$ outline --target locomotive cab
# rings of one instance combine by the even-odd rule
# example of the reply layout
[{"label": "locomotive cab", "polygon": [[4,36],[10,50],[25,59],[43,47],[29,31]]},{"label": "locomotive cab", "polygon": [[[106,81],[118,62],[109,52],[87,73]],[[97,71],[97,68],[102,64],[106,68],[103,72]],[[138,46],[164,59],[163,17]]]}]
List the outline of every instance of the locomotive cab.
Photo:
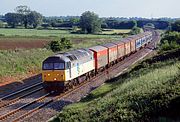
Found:
[{"label": "locomotive cab", "polygon": [[51,90],[59,88],[64,87],[65,83],[68,79],[67,79],[71,72],[70,71],[70,60],[66,57],[60,54],[57,55],[49,57],[45,60],[43,61],[42,70],[42,81],[43,79],[45,89]]}]

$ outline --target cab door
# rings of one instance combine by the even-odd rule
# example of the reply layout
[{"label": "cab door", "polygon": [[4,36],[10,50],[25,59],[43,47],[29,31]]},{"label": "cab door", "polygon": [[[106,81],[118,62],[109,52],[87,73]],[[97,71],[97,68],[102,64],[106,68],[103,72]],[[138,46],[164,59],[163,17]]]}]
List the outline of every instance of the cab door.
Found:
[{"label": "cab door", "polygon": [[69,70],[69,76],[71,80],[72,75],[71,62],[67,62],[67,70]]}]

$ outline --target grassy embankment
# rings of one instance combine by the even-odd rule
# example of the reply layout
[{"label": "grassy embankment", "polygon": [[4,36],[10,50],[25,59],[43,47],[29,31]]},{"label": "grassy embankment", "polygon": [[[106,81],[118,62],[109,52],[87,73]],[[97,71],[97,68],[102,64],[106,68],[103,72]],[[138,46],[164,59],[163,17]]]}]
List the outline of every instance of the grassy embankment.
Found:
[{"label": "grassy embankment", "polygon": [[114,79],[97,89],[90,93],[87,97],[83,99],[79,102],[65,107],[61,113],[51,121],[84,121],[82,122],[91,121],[152,121],[160,121],[171,120],[179,117],[180,113],[180,59],[174,57],[180,57],[180,50],[170,53],[165,53],[155,57],[147,60],[134,67],[131,71]]},{"label": "grassy embankment", "polygon": [[[41,69],[41,64],[42,60],[46,58],[47,56],[52,54],[52,52],[45,49],[33,49],[29,50],[19,49],[17,50],[1,50],[0,53],[0,79],[1,77],[10,76],[23,75],[31,73],[38,73]],[[4,82],[2,81],[0,81],[0,82]]]}]

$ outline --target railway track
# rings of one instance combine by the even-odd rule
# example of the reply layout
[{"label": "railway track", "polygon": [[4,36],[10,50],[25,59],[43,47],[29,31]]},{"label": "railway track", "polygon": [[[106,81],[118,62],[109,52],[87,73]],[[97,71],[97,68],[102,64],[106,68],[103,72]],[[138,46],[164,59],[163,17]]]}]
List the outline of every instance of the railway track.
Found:
[{"label": "railway track", "polygon": [[[107,70],[103,71],[100,75],[99,73],[96,77],[94,77],[87,81],[77,86],[73,89],[71,89],[68,91],[57,96],[52,96],[51,97],[52,93],[48,93],[39,98],[36,99],[31,102],[24,105],[3,115],[1,117],[0,115],[0,120],[12,121],[14,122],[21,121],[25,118],[33,114],[34,113],[39,111],[46,106],[47,106],[51,103],[53,103],[59,100],[60,99],[62,99],[76,91],[80,91],[80,89],[84,89],[82,88],[91,84],[92,83],[88,81],[95,81],[101,78],[105,75],[110,74],[115,71],[118,72],[115,70],[119,70],[120,65],[121,67],[123,62],[120,62]],[[138,54],[133,54],[133,56],[129,58],[129,60],[133,60],[134,57],[141,54],[144,50],[140,50]],[[154,42],[153,42],[146,47],[147,48],[154,48]],[[159,39],[157,33],[153,34],[155,35],[153,40],[156,41]],[[34,105],[35,107],[29,109],[28,111],[24,112],[23,110],[28,107],[32,106]],[[15,116],[11,117],[13,115],[16,115],[18,113],[22,113],[22,114]],[[11,119],[7,119],[10,117],[12,118]],[[41,102],[41,103],[38,104],[38,102]],[[125,68],[123,71],[126,70]],[[41,101],[45,101],[43,102]]]},{"label": "railway track", "polygon": [[[27,112],[22,114],[21,115],[16,117],[9,121],[15,122],[19,121],[28,116],[31,115],[31,114],[41,110],[41,108],[42,108],[48,105],[49,104],[54,102],[58,100],[58,99],[62,99],[62,98],[67,96],[73,92],[78,91],[82,87],[91,83],[91,82],[88,81],[99,79],[97,78],[99,78],[103,76],[102,74],[98,74],[97,76],[85,81],[78,85],[68,91],[64,93],[62,93],[59,95],[54,97],[49,95],[54,95],[52,94],[55,92],[48,93],[37,99],[35,99],[35,100],[20,107],[5,114],[1,116],[0,115],[0,120],[2,121],[8,119],[8,117],[12,116],[13,115],[14,115],[27,107],[28,107],[34,104],[38,104],[38,102],[43,101],[46,97],[48,100],[45,100],[47,101],[41,103],[34,108]],[[49,99],[47,97],[49,96]]]},{"label": "railway track", "polygon": [[42,82],[41,82],[34,84],[30,86],[23,89],[19,90],[18,91],[7,95],[1,98],[0,97],[0,101],[2,101],[14,96],[19,94],[23,92],[31,89],[37,86],[42,85]]},{"label": "railway track", "polygon": [[1,116],[0,117],[1,122],[3,120],[4,120],[10,116],[17,113],[18,112],[23,109],[33,104],[39,102],[37,101],[41,101],[46,98],[46,97],[51,95],[53,93],[48,93],[44,95],[39,98],[34,100],[31,102],[24,105],[20,107],[5,114]]},{"label": "railway track", "polygon": [[[90,80],[86,81],[82,83],[81,84],[76,86],[75,88],[71,89],[68,91],[64,93],[62,93],[59,95],[54,97],[49,95],[52,95],[53,95],[54,92],[48,93],[37,99],[35,99],[35,100],[20,107],[5,114],[1,116],[0,115],[0,119],[1,121],[6,119],[11,116],[17,113],[25,108],[44,100],[46,97],[48,100],[45,101],[47,102],[44,102],[38,105],[34,108],[24,114],[20,115],[22,116],[17,116],[17,118],[12,118],[14,119],[10,121],[15,122],[19,121],[33,113],[38,111],[42,108],[55,101],[59,99],[61,99],[66,96],[73,92],[78,90],[85,85],[86,85],[91,82],[88,81]],[[96,78],[100,78],[98,76],[91,79],[92,81],[92,79],[95,80]],[[48,97],[48,95],[49,96],[49,100]]]},{"label": "railway track", "polygon": [[0,99],[0,108],[6,107],[18,101],[23,98],[28,96],[39,91],[43,89],[42,85],[41,87],[42,83],[42,82],[38,83],[37,83],[25,88],[13,93],[7,95],[1,98]]}]

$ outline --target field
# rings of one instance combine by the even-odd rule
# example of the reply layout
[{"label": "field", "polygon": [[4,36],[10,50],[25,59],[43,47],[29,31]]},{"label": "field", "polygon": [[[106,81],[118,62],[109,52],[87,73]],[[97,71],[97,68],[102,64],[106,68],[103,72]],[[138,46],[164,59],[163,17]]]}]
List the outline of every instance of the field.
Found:
[{"label": "field", "polygon": [[[5,36],[9,36],[20,37],[18,36],[25,37],[59,37],[76,38],[116,38],[120,36],[113,35],[111,36],[107,34],[108,35],[104,35],[98,34],[100,35],[90,34],[72,34],[71,35],[70,30],[45,30],[29,29],[5,29],[1,28],[0,31],[0,35],[1,37]],[[124,32],[124,30],[114,30],[116,33],[116,31],[119,32]],[[112,29],[110,32],[113,31]],[[126,29],[125,31],[127,31]]]},{"label": "field", "polygon": [[[83,122],[90,121],[136,121],[165,121],[180,120],[179,115],[180,112],[178,108],[180,108],[180,62],[179,60],[175,59],[160,61],[156,61],[153,59],[148,60],[150,61],[145,61],[140,64],[136,66],[129,72],[109,82],[98,88],[91,93],[85,98],[78,103],[73,104],[68,106],[63,109],[61,113],[53,119],[49,121],[52,122],[67,121],[85,121]],[[163,54],[161,59],[164,59]]]},{"label": "field", "polygon": [[14,49],[12,50],[21,48],[25,49],[40,48],[44,48],[49,42],[52,39],[48,38],[49,39],[41,38],[36,38],[38,39],[34,38],[12,38],[9,37],[5,38],[0,38],[0,48],[1,50],[12,49]]},{"label": "field", "polygon": [[102,34],[127,34],[132,30],[128,29],[107,29],[103,31]]},{"label": "field", "polygon": [[[85,34],[71,34],[69,30],[46,30],[28,29],[0,29],[0,49],[13,49],[22,48],[26,49],[37,48],[43,48],[52,40],[58,39],[64,37],[65,37],[71,40],[74,45],[74,48],[81,47],[89,47],[93,45],[100,44],[111,41],[118,40],[122,37],[119,35],[108,35],[110,34],[105,35],[101,35]],[[118,31],[122,31],[124,30],[120,30]]]}]

